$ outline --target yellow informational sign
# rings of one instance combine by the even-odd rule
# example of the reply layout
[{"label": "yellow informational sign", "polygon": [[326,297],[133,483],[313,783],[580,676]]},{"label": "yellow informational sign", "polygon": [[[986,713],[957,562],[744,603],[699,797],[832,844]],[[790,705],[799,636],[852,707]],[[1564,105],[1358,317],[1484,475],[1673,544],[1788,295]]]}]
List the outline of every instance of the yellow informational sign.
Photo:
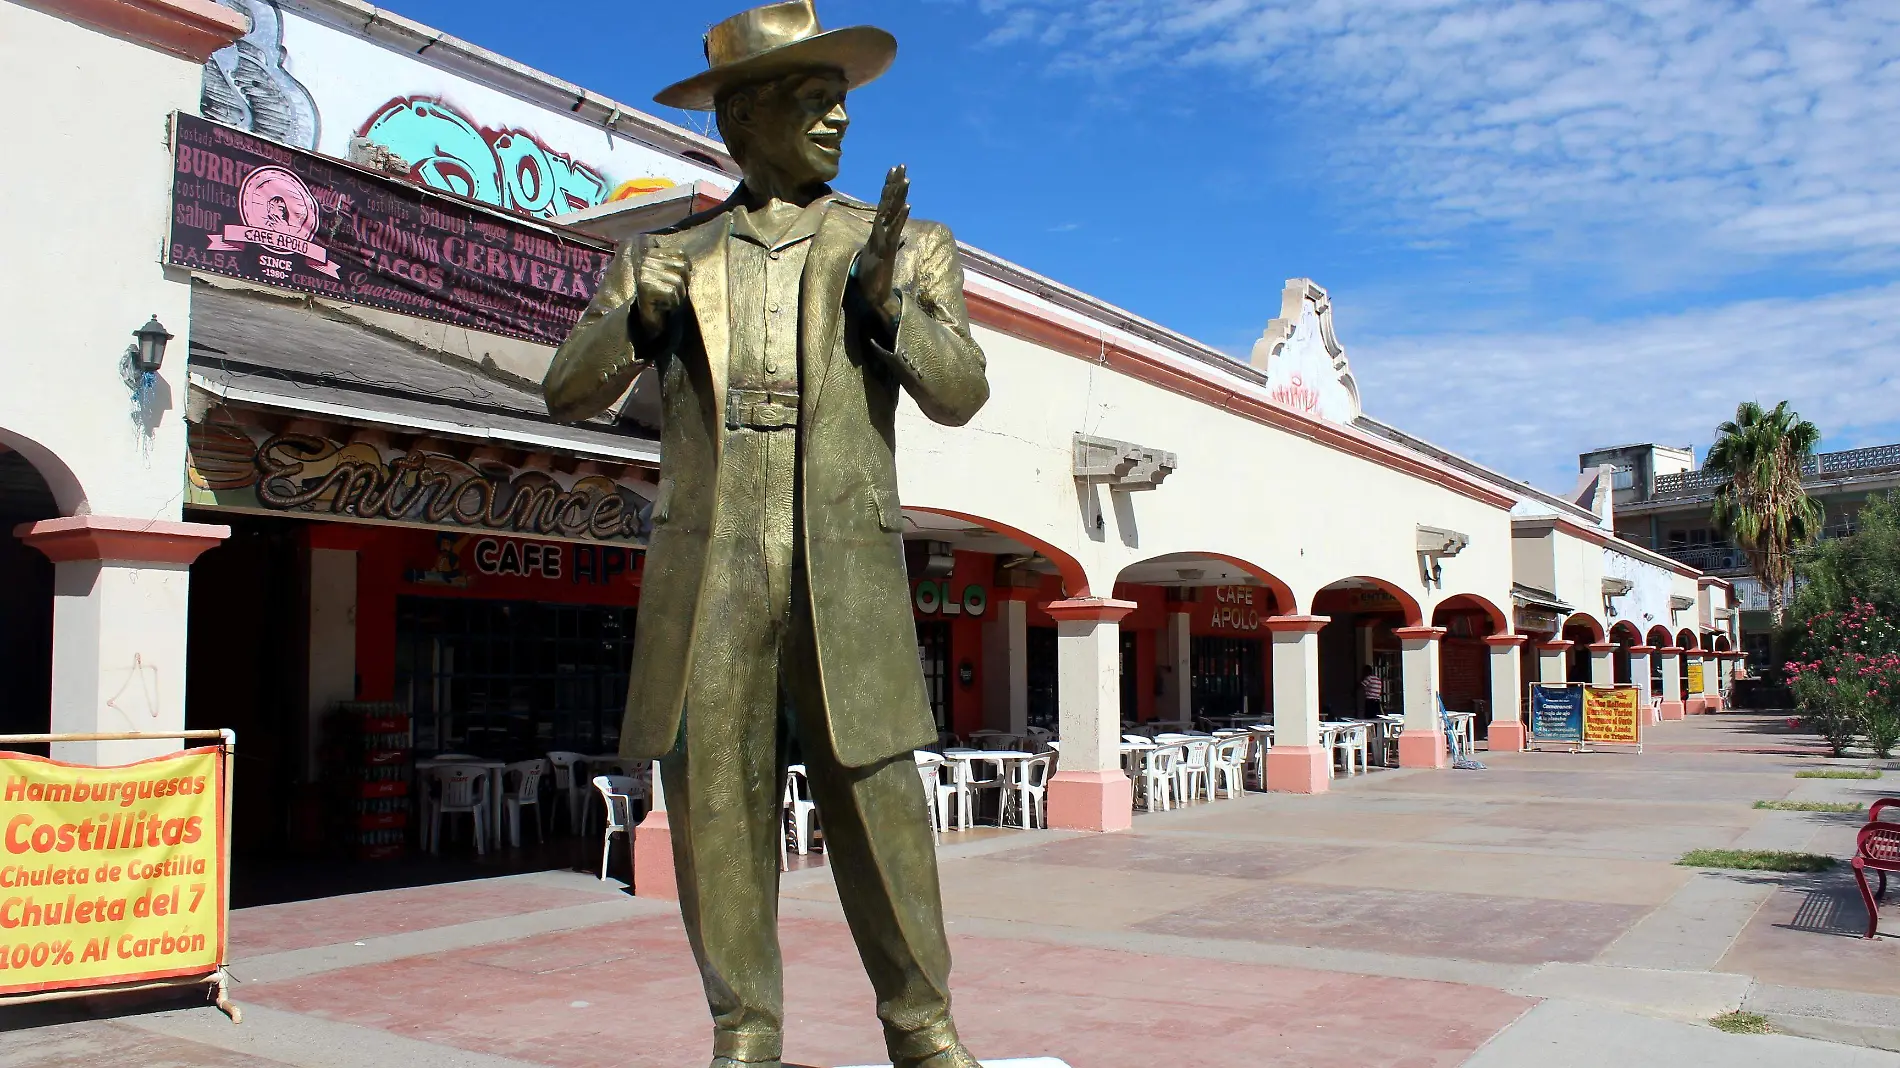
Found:
[{"label": "yellow informational sign", "polygon": [[1592,687],[1585,688],[1583,706],[1583,741],[1587,743],[1640,745],[1640,713],[1637,690],[1632,686]]},{"label": "yellow informational sign", "polygon": [[1704,664],[1698,660],[1688,663],[1687,668],[1688,686],[1684,697],[1691,697],[1700,696],[1704,691]]},{"label": "yellow informational sign", "polygon": [[212,746],[118,767],[78,766],[26,755],[0,752],[0,996],[101,986],[216,973],[224,960],[227,904],[224,755]]}]

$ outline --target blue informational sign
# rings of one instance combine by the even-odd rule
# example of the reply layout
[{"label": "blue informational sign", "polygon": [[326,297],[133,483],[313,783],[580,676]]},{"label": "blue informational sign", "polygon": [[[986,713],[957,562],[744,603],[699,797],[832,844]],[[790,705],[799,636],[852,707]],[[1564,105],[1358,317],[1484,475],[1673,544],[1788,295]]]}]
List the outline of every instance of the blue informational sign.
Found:
[{"label": "blue informational sign", "polygon": [[1582,684],[1565,684],[1561,685],[1537,684],[1531,688],[1530,717],[1530,741],[1568,742],[1579,743],[1583,742],[1584,714],[1584,688]]}]

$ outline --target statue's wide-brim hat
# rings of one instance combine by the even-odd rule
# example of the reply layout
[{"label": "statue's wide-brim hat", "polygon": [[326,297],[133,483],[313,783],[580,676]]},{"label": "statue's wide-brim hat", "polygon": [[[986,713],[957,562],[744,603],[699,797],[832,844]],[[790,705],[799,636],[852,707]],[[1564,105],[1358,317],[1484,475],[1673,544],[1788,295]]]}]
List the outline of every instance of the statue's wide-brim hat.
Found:
[{"label": "statue's wide-brim hat", "polygon": [[709,70],[664,89],[653,98],[661,105],[700,111],[713,111],[718,94],[729,88],[807,70],[834,70],[842,73],[850,89],[866,84],[886,72],[895,58],[898,43],[890,33],[876,27],[859,26],[823,31],[811,0],[791,0],[751,9],[713,26],[704,37]]}]

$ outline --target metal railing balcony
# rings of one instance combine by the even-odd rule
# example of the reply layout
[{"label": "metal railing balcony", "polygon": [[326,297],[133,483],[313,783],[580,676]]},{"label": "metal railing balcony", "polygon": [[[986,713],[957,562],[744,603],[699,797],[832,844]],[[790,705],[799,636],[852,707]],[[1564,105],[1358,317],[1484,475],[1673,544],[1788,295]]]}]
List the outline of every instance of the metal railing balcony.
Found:
[{"label": "metal railing balcony", "polygon": [[[1821,454],[1804,464],[1804,481],[1814,481],[1889,470],[1900,470],[1900,443]],[[1705,470],[1688,471],[1657,476],[1651,500],[1712,495],[1725,480],[1725,476]]]}]

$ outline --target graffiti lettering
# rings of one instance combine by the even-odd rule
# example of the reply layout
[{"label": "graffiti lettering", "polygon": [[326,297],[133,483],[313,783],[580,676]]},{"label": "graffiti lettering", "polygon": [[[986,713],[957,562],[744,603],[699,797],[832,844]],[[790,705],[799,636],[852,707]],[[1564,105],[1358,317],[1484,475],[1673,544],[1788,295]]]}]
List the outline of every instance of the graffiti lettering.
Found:
[{"label": "graffiti lettering", "polygon": [[427,186],[536,216],[550,217],[581,210],[607,200],[612,187],[599,170],[548,148],[527,130],[479,128],[474,121],[443,101],[421,96],[391,99],[364,123],[359,134],[393,151],[411,166],[411,178]]}]

